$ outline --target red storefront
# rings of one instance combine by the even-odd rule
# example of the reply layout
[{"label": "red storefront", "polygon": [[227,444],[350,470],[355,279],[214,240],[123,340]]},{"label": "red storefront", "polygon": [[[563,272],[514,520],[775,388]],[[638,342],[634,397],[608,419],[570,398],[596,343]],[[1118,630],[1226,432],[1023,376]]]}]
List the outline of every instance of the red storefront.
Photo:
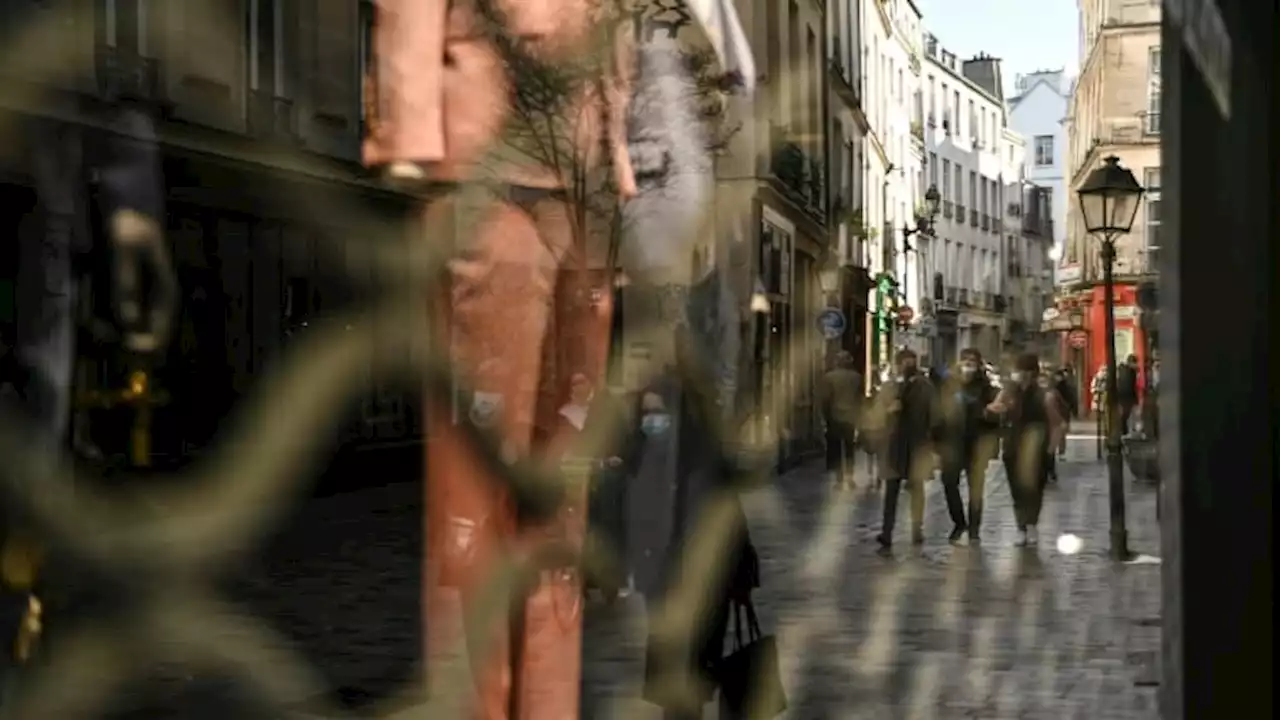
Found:
[{"label": "red storefront", "polygon": [[[1089,338],[1082,348],[1073,347],[1069,339],[1070,333],[1063,333],[1060,339],[1063,362],[1074,367],[1080,386],[1081,408],[1092,408],[1092,378],[1106,364],[1105,295],[1103,286],[1095,286],[1059,299],[1059,309],[1064,312],[1075,310],[1081,314],[1084,330]],[[1130,354],[1138,356],[1140,370],[1139,383],[1140,393],[1145,381],[1141,369],[1146,367],[1147,337],[1140,325],[1140,311],[1135,284],[1119,284],[1114,287],[1116,326],[1116,347],[1117,361],[1122,363]]]}]

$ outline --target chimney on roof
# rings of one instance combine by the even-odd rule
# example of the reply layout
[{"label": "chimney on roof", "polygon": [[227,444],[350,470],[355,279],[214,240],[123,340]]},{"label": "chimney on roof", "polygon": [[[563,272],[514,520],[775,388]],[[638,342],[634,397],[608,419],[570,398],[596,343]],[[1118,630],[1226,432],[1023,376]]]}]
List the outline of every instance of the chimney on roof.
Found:
[{"label": "chimney on roof", "polygon": [[1000,59],[980,54],[973,59],[963,62],[961,71],[963,76],[976,84],[996,99],[1003,103],[1004,99]]}]

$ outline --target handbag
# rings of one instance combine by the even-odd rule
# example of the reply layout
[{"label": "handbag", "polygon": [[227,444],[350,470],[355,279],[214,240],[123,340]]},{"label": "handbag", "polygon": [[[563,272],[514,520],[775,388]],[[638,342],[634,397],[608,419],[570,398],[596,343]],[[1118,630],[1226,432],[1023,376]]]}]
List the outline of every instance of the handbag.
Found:
[{"label": "handbag", "polygon": [[781,676],[777,644],[774,636],[762,633],[753,603],[748,599],[730,601],[734,632],[733,650],[718,662],[715,672],[715,678],[720,690],[720,720],[766,720],[782,713],[788,707]]}]

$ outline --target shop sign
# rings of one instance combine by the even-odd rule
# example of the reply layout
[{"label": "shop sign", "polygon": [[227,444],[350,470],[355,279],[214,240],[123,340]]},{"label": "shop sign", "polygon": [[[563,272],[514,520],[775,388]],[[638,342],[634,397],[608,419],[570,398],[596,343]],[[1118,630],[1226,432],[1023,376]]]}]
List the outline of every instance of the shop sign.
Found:
[{"label": "shop sign", "polygon": [[1077,329],[1071,331],[1068,335],[1068,344],[1073,348],[1078,349],[1082,349],[1087,346],[1089,337],[1087,332],[1081,329]]}]

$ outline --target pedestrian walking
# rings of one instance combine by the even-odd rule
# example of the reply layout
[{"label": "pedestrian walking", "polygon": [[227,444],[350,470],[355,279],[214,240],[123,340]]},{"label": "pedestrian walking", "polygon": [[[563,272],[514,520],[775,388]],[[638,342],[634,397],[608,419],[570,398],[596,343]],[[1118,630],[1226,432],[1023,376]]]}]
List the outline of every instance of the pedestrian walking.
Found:
[{"label": "pedestrian walking", "polygon": [[834,488],[856,488],[855,471],[855,450],[857,442],[858,423],[862,412],[863,388],[863,376],[854,369],[855,363],[852,353],[841,351],[836,355],[834,367],[824,375],[820,389],[820,404],[826,428],[826,469],[828,478]]},{"label": "pedestrian walking", "polygon": [[[634,572],[636,589],[644,598],[648,624],[643,697],[663,709],[663,717],[672,720],[702,717],[704,705],[711,700],[715,671],[723,654],[731,602],[745,602],[759,583],[759,562],[733,482],[736,460],[713,430],[716,420],[705,413],[715,404],[706,400],[714,385],[687,352],[680,364],[682,377],[664,376],[641,393],[639,431],[631,461],[633,469],[628,504],[628,559]],[[695,553],[694,548],[708,548],[708,537],[718,538],[713,545],[726,554],[710,574],[693,571],[708,559]],[[669,621],[673,612],[686,621],[678,623]],[[671,604],[677,597],[687,601],[677,608]]]},{"label": "pedestrian walking", "polygon": [[[1069,366],[1063,366],[1056,371],[1053,376],[1053,385],[1064,406],[1068,429],[1071,420],[1076,419],[1079,415],[1079,402]],[[1057,456],[1065,459],[1066,449],[1066,434],[1065,430],[1061,437],[1061,441],[1057,447]]]},{"label": "pedestrian walking", "polygon": [[923,544],[924,482],[932,474],[934,462],[931,443],[934,430],[935,410],[934,389],[919,372],[916,353],[905,348],[896,354],[897,375],[883,384],[867,417],[867,421],[876,440],[879,473],[885,482],[883,505],[882,529],[876,540],[886,550],[892,546],[899,494],[905,485],[910,495],[910,514],[913,544]]},{"label": "pedestrian walking", "polygon": [[[999,391],[992,383],[983,366],[981,353],[974,348],[962,350],[958,371],[943,385],[939,394],[939,410],[937,444],[942,464],[942,479],[946,504],[954,526],[948,540],[954,544],[967,534],[970,546],[980,543],[986,470],[989,462],[997,456],[999,442],[999,417],[986,409],[996,398]],[[962,471],[967,479],[969,504],[967,517],[959,488]]]},{"label": "pedestrian walking", "polygon": [[1045,396],[1049,420],[1048,429],[1049,439],[1048,448],[1045,457],[1047,480],[1054,483],[1058,482],[1057,460],[1065,447],[1070,415],[1066,403],[1055,385],[1052,377],[1046,373],[1038,377],[1038,384]]},{"label": "pedestrian walking", "polygon": [[1050,408],[1044,393],[1037,380],[1039,365],[1036,354],[1024,354],[1018,358],[1010,378],[988,410],[1003,415],[1003,438],[1002,442],[1003,462],[1013,500],[1018,533],[1017,544],[1022,547],[1038,544],[1038,524],[1047,478],[1047,457],[1050,446]]},{"label": "pedestrian walking", "polygon": [[1118,368],[1117,375],[1117,395],[1116,400],[1120,413],[1119,418],[1121,434],[1126,436],[1130,431],[1130,421],[1134,409],[1139,401],[1139,377],[1138,360],[1136,356],[1131,354],[1126,359],[1125,363]]}]

